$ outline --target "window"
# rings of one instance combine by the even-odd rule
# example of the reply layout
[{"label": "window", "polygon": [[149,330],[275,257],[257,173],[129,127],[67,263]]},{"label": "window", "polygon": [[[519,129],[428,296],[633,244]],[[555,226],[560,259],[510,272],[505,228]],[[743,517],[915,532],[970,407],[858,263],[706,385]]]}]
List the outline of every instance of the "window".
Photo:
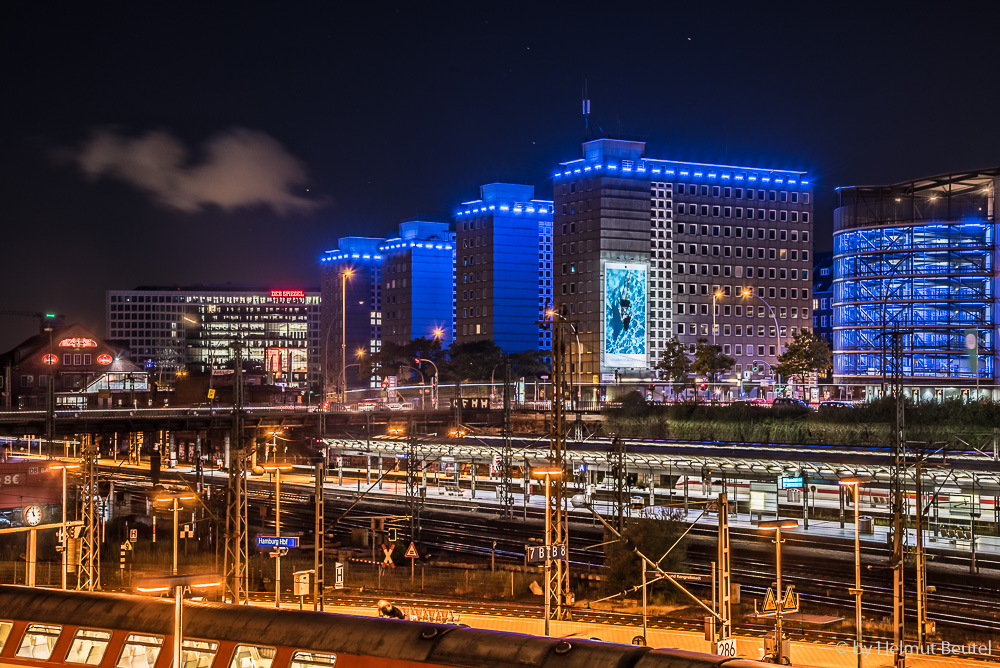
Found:
[{"label": "window", "polygon": [[677,213],[680,214],[685,214],[686,208],[684,203],[678,203],[677,206]]},{"label": "window", "polygon": [[712,191],[712,195],[716,197],[720,196],[720,187],[718,186],[713,186]]},{"label": "window", "polygon": [[34,375],[22,375],[20,378],[20,387],[25,388],[29,388],[33,387]]},{"label": "window", "polygon": [[808,223],[809,221],[809,213],[807,212],[802,212],[802,222],[804,223]]},{"label": "window", "polygon": [[67,663],[90,665],[99,665],[103,658],[111,636],[110,632],[98,630],[79,629],[75,635],[66,658]]},{"label": "window", "polygon": [[309,652],[297,651],[293,655],[289,668],[329,668],[335,665],[337,658],[336,654],[326,654]]},{"label": "window", "polygon": [[30,624],[27,628],[15,656],[25,658],[46,661],[50,658],[52,651],[61,632],[61,626],[37,624]]},{"label": "window", "polygon": [[128,635],[120,657],[117,664],[118,668],[152,668],[155,664],[161,649],[164,637],[158,636],[150,636],[132,633]]},{"label": "window", "polygon": [[182,643],[182,658],[181,660],[182,668],[210,668],[218,649],[218,643],[209,641],[190,640],[184,639]]},{"label": "window", "polygon": [[270,668],[275,656],[275,648],[246,645],[238,645],[230,664],[230,668]]},{"label": "window", "polygon": [[798,203],[798,193],[796,192],[792,192],[791,195],[791,202],[794,203]]},{"label": "window", "polygon": [[12,623],[5,621],[0,621],[0,652],[3,649],[9,636],[10,632],[12,629]]},{"label": "window", "polygon": [[703,185],[702,187],[701,185],[701,195],[704,196],[708,196],[709,191],[707,185]]}]

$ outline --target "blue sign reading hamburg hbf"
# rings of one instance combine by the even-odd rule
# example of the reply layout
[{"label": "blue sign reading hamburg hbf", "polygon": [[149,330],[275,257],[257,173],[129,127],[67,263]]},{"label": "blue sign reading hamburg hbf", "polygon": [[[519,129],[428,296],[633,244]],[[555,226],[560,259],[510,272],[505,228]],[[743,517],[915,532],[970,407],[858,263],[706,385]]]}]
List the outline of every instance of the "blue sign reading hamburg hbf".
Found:
[{"label": "blue sign reading hamburg hbf", "polygon": [[298,548],[298,537],[284,537],[262,536],[257,535],[256,542],[258,547]]}]

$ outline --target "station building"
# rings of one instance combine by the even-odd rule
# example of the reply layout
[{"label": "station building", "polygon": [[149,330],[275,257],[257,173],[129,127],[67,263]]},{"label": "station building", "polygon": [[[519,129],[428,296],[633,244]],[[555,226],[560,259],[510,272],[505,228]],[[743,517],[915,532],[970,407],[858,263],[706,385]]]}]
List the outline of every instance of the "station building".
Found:
[{"label": "station building", "polygon": [[[691,353],[701,337],[719,345],[736,360],[734,377],[758,367],[754,380],[759,386],[798,329],[812,327],[812,279],[813,214],[812,187],[804,171],[698,163],[647,157],[645,142],[602,138],[583,144],[583,157],[562,163],[554,178],[553,263],[553,300],[567,320],[575,322],[582,343],[581,376],[596,383],[620,378],[653,379],[653,369],[669,340],[676,337]],[[575,355],[569,370],[575,374]]]},{"label": "station building", "polygon": [[909,396],[919,401],[978,396],[1000,398],[997,385],[997,300],[996,191],[1000,181],[1000,168],[937,175],[883,186],[857,186],[838,188],[839,202],[834,221],[833,308],[834,380],[855,392],[854,398],[876,398],[885,394],[898,378]]},{"label": "station building", "polygon": [[534,186],[491,182],[480,187],[480,199],[464,202],[456,215],[456,281],[454,287],[456,307],[456,341],[492,340],[507,353],[551,349],[551,331],[538,324],[545,319],[545,310],[552,302],[552,233],[553,201],[534,198]]}]

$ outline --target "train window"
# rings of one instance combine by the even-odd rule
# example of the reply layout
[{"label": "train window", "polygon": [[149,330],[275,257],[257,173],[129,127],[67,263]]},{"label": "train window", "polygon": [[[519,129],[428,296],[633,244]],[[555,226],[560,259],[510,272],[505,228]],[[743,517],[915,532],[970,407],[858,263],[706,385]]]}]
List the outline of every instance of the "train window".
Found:
[{"label": "train window", "polygon": [[62,626],[57,626],[37,624],[29,624],[15,656],[26,658],[45,660],[49,659],[61,631]]},{"label": "train window", "polygon": [[290,666],[290,668],[329,668],[335,665],[337,658],[335,654],[328,654],[300,651],[296,651],[293,655]]},{"label": "train window", "polygon": [[181,668],[208,668],[211,666],[218,649],[218,643],[208,641],[190,640],[185,639],[182,644],[182,664]]},{"label": "train window", "polygon": [[246,645],[238,645],[229,668],[270,668],[275,656],[275,648]]},{"label": "train window", "polygon": [[12,629],[12,623],[7,621],[0,621],[0,652],[3,649],[9,636],[10,632]]},{"label": "train window", "polygon": [[67,663],[91,665],[99,665],[103,658],[111,636],[110,632],[97,630],[79,629],[75,635],[66,658]]},{"label": "train window", "polygon": [[117,668],[152,668],[156,662],[163,643],[163,637],[138,634],[133,633],[127,636],[122,652],[117,664]]}]

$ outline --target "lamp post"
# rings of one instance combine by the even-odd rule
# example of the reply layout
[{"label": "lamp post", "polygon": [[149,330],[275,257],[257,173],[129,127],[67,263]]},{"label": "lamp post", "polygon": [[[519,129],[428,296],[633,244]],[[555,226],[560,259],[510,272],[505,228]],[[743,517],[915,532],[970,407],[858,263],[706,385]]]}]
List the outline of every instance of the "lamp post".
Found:
[{"label": "lamp post", "polygon": [[[437,393],[437,384],[439,379],[437,366],[431,359],[419,358],[415,358],[415,363],[419,366],[420,363],[430,363],[434,370],[434,375],[432,383],[432,406],[435,410],[438,404]],[[437,337],[437,333],[442,330],[435,330],[435,337]]]},{"label": "lamp post", "polygon": [[49,470],[61,470],[62,478],[62,504],[60,550],[61,548],[61,589],[66,591],[67,587],[68,551],[67,514],[67,470],[72,469],[79,468],[80,464],[73,464],[66,462],[61,462],[50,465]]},{"label": "lamp post", "polygon": [[353,275],[353,270],[347,269],[341,272],[342,294],[342,300],[341,304],[342,316],[341,321],[342,329],[341,333],[342,337],[341,344],[341,404],[346,403],[346,280]]},{"label": "lamp post", "polygon": [[781,664],[789,659],[784,654],[783,632],[782,625],[782,615],[783,595],[781,583],[781,533],[782,529],[798,528],[798,520],[782,519],[759,522],[758,527],[762,529],[775,531],[776,559],[776,599],[775,622],[775,651],[777,663]]},{"label": "lamp post", "polygon": [[[550,632],[551,594],[551,579],[550,574],[552,562],[551,525],[551,513],[546,512],[545,519],[545,581],[544,594],[545,598],[544,609],[544,635],[548,636]],[[545,486],[545,497],[546,509],[551,506],[551,481],[553,477],[559,477],[563,475],[563,470],[558,467],[532,469],[531,473],[532,477],[543,478]]]},{"label": "lamp post", "polygon": [[713,337],[712,341],[714,346],[717,342],[717,337],[718,327],[716,323],[717,300],[722,296],[722,292],[717,290],[712,295],[712,331]]},{"label": "lamp post", "polygon": [[177,575],[178,571],[178,558],[179,526],[178,516],[181,501],[193,500],[198,497],[192,493],[163,493],[154,498],[154,503],[171,502],[171,508],[173,515],[173,537],[172,566],[171,575]]},{"label": "lamp post", "polygon": [[[772,315],[775,328],[776,350],[776,357],[781,354],[780,346],[781,342],[780,337],[780,332],[775,309],[761,296],[754,292],[752,288],[748,288],[743,291],[741,296],[745,297],[752,296],[761,301],[768,309]],[[780,376],[777,376],[777,385],[781,384]]]},{"label": "lamp post", "polygon": [[174,590],[173,664],[176,667],[184,665],[182,661],[183,626],[183,595],[186,588],[199,589],[219,587],[222,583],[221,578],[216,574],[205,574],[175,575],[141,579],[137,585],[136,590],[140,593],[159,594]]},{"label": "lamp post", "polygon": [[855,588],[849,591],[856,597],[855,615],[856,619],[855,648],[857,659],[857,667],[862,668],[862,655],[861,651],[862,641],[862,611],[861,602],[863,592],[861,582],[860,541],[859,507],[861,486],[872,481],[868,478],[852,477],[840,479],[839,484],[852,490],[854,498],[855,552]]},{"label": "lamp post", "polygon": [[[281,524],[280,493],[281,471],[289,471],[292,469],[291,465],[274,463],[263,467],[266,472],[275,472],[276,478],[275,511],[275,537],[280,539]],[[281,557],[281,550],[284,548],[278,547],[275,552],[276,566],[276,570],[275,581],[276,585],[275,596],[275,607],[280,608]]]}]

